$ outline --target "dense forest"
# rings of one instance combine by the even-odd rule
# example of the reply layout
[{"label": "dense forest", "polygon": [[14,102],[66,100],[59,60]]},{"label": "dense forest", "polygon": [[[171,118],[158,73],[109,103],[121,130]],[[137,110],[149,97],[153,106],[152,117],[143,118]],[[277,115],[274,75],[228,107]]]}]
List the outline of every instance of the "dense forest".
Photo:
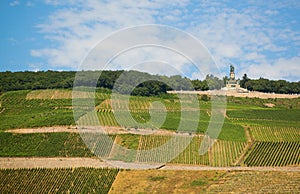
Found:
[{"label": "dense forest", "polygon": [[[224,86],[227,79],[227,77],[220,79],[212,75],[207,75],[204,80],[191,80],[177,75],[173,76],[149,75],[151,74],[135,71],[102,71],[100,76],[100,71],[83,71],[79,72],[71,71],[52,71],[48,71],[30,72],[31,71],[19,72],[0,72],[0,92],[16,90],[38,90],[36,89],[72,88],[74,84],[78,86],[94,86],[111,89],[114,89],[120,93],[145,96],[157,95],[165,93],[168,90],[208,90],[219,89]],[[275,81],[262,78],[258,79],[251,79],[245,74],[240,81],[241,87],[246,88],[251,91],[283,93],[300,93],[300,82],[288,82],[284,80],[279,80]],[[94,83],[90,82],[92,77],[98,78]],[[77,72],[77,78],[75,82],[74,81]]]}]

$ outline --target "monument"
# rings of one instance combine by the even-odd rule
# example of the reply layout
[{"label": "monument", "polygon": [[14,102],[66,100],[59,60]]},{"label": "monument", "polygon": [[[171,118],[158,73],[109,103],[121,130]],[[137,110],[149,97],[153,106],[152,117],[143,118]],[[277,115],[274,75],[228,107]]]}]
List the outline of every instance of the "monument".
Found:
[{"label": "monument", "polygon": [[236,80],[235,77],[234,66],[232,65],[230,65],[230,76],[229,80],[226,81],[226,89],[229,90],[238,90],[240,87],[239,80]]},{"label": "monument", "polygon": [[226,87],[222,88],[222,90],[233,91],[233,92],[242,93],[246,93],[250,92],[246,89],[240,87],[239,80],[238,81],[235,77],[234,66],[232,65],[230,65],[230,69],[229,80],[226,81]]}]

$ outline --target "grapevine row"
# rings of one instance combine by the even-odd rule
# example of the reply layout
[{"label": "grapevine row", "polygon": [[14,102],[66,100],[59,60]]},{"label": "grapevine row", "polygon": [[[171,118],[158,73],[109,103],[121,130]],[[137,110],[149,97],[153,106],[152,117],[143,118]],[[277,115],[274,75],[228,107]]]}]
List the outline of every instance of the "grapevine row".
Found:
[{"label": "grapevine row", "polygon": [[300,163],[300,143],[298,142],[256,142],[253,149],[245,160],[244,163],[248,165],[249,166],[280,166],[295,165],[299,165]]},{"label": "grapevine row", "polygon": [[1,192],[6,193],[108,193],[109,190],[118,172],[118,169],[104,169],[82,168],[77,168],[73,169],[10,169],[0,170],[0,178]]}]

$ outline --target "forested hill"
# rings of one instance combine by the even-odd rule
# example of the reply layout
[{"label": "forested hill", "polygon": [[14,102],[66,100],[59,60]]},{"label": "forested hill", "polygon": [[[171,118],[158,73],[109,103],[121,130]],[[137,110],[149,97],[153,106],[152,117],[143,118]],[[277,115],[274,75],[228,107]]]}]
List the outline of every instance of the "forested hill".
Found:
[{"label": "forested hill", "polygon": [[[168,90],[198,90],[219,89],[224,86],[224,82],[226,81],[226,77],[220,79],[212,75],[207,75],[204,80],[191,80],[177,75],[168,77],[167,76],[153,75],[146,73],[135,71],[125,71],[122,70],[118,71],[102,71],[100,76],[100,71],[83,71],[78,73],[78,78],[76,84],[81,85],[89,85],[90,77],[99,77],[97,84],[97,87],[101,87],[110,89],[114,88],[121,93],[146,96],[156,95],[164,93]],[[19,90],[35,90],[39,89],[72,88],[73,86],[76,73],[75,71],[46,71],[32,72],[28,71],[22,72],[10,72],[0,72],[0,94],[6,91]],[[254,80],[247,77],[245,74],[241,81],[241,86],[248,89],[263,92],[288,93],[296,93],[300,94],[300,82],[289,82],[282,80],[275,81],[262,78]],[[137,86],[131,93],[131,86]],[[142,80],[152,80],[145,82]]]},{"label": "forested hill", "polygon": [[[97,83],[97,87],[112,89],[114,88],[120,93],[146,96],[157,95],[162,93],[166,93],[167,90],[189,90],[193,89],[192,85],[189,79],[178,76],[173,76],[169,77],[165,76],[153,75],[146,73],[135,71],[121,71],[102,71],[101,73],[98,71],[82,71],[77,73],[76,85],[85,86],[92,86],[91,82],[91,78],[95,77],[99,78]],[[73,87],[75,77],[77,72],[73,71],[48,71],[32,72],[27,71],[23,72],[0,72],[0,92],[16,90],[28,90],[47,89],[62,88],[67,89]],[[137,86],[132,92],[131,89],[133,86]],[[143,80],[151,80],[145,82]]]}]

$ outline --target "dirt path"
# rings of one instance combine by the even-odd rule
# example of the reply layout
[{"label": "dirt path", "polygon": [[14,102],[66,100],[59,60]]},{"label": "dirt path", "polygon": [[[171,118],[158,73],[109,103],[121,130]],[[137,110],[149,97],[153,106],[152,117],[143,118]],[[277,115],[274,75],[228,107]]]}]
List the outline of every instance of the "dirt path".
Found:
[{"label": "dirt path", "polygon": [[[0,157],[0,169],[11,168],[71,168],[82,167],[105,168],[116,168],[111,165],[101,161],[97,158],[78,158],[80,157],[73,158],[63,158],[59,157],[55,158],[30,157],[29,157]],[[288,167],[219,167],[201,166],[179,165],[171,165],[166,165],[159,169],[162,170],[190,170],[207,171],[212,170],[217,171],[215,170],[226,171],[232,171],[236,170],[241,171],[286,171],[300,172],[300,166]],[[134,168],[134,164],[131,165],[131,167]]]},{"label": "dirt path", "polygon": [[258,98],[266,99],[271,98],[296,98],[300,97],[300,95],[298,94],[283,94],[269,93],[265,93],[261,92],[251,91],[247,93],[239,93],[234,90],[235,91],[226,91],[216,90],[212,90],[210,91],[168,91],[168,93],[175,93],[192,94],[196,94],[205,95],[203,94],[210,95],[215,95],[219,94],[229,96],[239,97]]},{"label": "dirt path", "polygon": [[[76,126],[54,126],[52,127],[48,127],[32,128],[14,129],[6,130],[5,132],[22,134],[37,133],[50,133],[67,132],[71,133],[88,132],[93,132],[97,131],[97,127],[87,127],[84,129],[80,129],[80,132],[79,129],[78,130]],[[159,135],[173,135],[177,132],[160,129],[158,130],[146,129],[137,129],[133,128],[129,129],[126,129],[123,127],[107,126],[103,126],[103,129],[109,134],[133,134],[148,135],[152,134]]]},{"label": "dirt path", "polygon": [[4,112],[6,109],[7,108],[3,108],[0,112],[0,114]]},{"label": "dirt path", "polygon": [[285,171],[300,172],[300,166],[290,167],[219,167],[201,166],[197,166],[179,165],[167,165],[163,167],[162,166],[161,170],[211,170],[218,171],[216,170],[225,171],[223,170],[228,171]]},{"label": "dirt path", "polygon": [[57,168],[78,167],[92,167],[97,168],[112,167],[107,164],[103,162],[96,158],[78,158],[80,157],[72,158],[49,158],[27,157],[14,157],[8,158],[10,157],[3,157],[5,158],[0,158],[0,168]]}]

